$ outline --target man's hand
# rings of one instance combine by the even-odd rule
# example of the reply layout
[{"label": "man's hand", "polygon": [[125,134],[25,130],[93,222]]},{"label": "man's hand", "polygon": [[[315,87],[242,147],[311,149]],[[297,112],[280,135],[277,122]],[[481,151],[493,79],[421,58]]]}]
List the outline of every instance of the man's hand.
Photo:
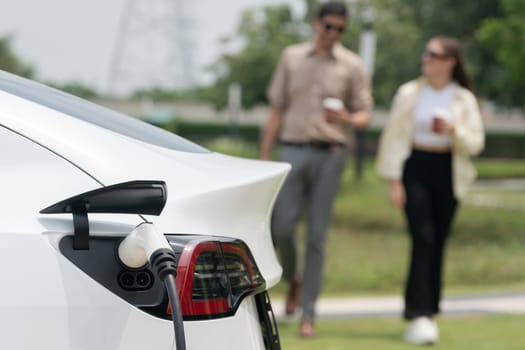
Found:
[{"label": "man's hand", "polygon": [[270,160],[273,147],[282,123],[282,116],[280,111],[272,107],[269,118],[263,133],[260,155],[260,160]]},{"label": "man's hand", "polygon": [[343,108],[339,110],[325,109],[325,119],[328,123],[349,124],[356,128],[363,128],[367,126],[369,122],[369,113],[365,112],[360,112],[352,113],[347,110]]}]

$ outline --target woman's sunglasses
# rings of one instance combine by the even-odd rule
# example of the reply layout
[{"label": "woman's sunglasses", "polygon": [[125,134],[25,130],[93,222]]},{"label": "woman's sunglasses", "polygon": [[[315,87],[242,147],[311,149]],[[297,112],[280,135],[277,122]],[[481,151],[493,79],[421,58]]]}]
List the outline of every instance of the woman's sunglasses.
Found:
[{"label": "woman's sunglasses", "polygon": [[322,22],[323,26],[324,26],[325,30],[329,31],[333,30],[339,32],[337,33],[342,33],[345,29],[345,27],[343,26],[338,26],[331,24],[327,22]]},{"label": "woman's sunglasses", "polygon": [[437,52],[427,49],[426,48],[423,52],[423,56],[426,57],[433,59],[437,59],[442,60],[446,59],[450,57],[450,55],[446,54],[437,53]]}]

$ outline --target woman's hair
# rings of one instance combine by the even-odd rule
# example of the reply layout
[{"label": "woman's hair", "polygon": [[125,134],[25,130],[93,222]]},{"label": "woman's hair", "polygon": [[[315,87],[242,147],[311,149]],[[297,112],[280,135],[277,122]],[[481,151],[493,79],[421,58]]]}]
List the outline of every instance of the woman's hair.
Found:
[{"label": "woman's hair", "polygon": [[469,74],[466,69],[466,63],[464,53],[460,43],[458,39],[452,37],[444,36],[438,36],[431,39],[436,40],[442,45],[446,55],[450,57],[455,59],[456,63],[453,69],[452,75],[452,79],[465,88],[472,91],[472,82]]}]

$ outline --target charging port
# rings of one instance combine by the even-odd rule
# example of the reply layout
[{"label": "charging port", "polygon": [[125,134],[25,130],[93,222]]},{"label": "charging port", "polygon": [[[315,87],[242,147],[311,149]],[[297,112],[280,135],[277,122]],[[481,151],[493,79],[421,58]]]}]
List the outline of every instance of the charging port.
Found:
[{"label": "charging port", "polygon": [[135,271],[126,270],[122,270],[118,275],[118,283],[121,288],[128,291],[137,291],[146,290],[152,287],[154,281],[154,277],[151,271],[147,270]]}]

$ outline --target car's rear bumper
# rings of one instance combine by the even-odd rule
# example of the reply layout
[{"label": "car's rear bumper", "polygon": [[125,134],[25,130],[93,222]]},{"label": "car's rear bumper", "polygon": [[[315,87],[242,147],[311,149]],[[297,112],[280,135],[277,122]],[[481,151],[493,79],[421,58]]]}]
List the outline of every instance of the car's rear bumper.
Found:
[{"label": "car's rear bumper", "polygon": [[184,323],[185,330],[188,349],[212,349],[247,350],[281,349],[279,347],[266,347],[264,339],[269,330],[261,325],[261,317],[265,318],[258,310],[256,301],[256,297],[249,297],[244,300],[234,316],[212,320],[198,321],[188,321]]}]

